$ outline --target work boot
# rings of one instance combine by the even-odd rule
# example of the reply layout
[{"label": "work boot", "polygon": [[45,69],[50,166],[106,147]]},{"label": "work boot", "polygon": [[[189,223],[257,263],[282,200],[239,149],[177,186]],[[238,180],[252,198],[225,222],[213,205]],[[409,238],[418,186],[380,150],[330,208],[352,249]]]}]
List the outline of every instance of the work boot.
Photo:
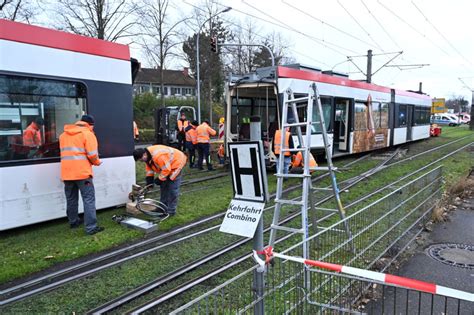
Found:
[{"label": "work boot", "polygon": [[104,230],[104,228],[102,227],[96,226],[98,227],[96,227],[92,230],[86,233],[89,235],[93,235],[100,232]]},{"label": "work boot", "polygon": [[70,228],[73,229],[78,228],[83,222],[84,221],[80,218],[78,218],[74,223],[70,224]]}]

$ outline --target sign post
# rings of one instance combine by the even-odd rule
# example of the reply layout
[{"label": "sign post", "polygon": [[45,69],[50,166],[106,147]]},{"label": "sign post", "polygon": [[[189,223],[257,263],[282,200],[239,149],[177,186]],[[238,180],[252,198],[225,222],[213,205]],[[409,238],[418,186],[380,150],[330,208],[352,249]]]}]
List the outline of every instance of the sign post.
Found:
[{"label": "sign post", "polygon": [[[255,251],[259,252],[263,250],[263,220],[262,215],[266,200],[268,200],[268,192],[266,171],[265,167],[263,146],[260,137],[261,132],[260,125],[260,117],[255,116],[251,118],[250,130],[251,132],[251,139],[256,141],[229,143],[228,148],[231,163],[232,179],[234,195],[220,228],[220,232],[223,232],[248,237],[253,237],[253,247]],[[254,305],[254,314],[264,314],[264,303],[263,299],[264,291],[264,275],[265,267],[259,267],[254,274],[254,285],[256,297],[259,301]]]}]

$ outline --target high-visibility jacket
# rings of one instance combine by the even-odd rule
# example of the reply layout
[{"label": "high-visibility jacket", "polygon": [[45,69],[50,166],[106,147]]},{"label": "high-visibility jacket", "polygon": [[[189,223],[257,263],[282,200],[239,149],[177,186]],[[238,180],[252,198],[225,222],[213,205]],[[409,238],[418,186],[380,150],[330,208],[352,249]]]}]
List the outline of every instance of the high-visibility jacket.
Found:
[{"label": "high-visibility jacket", "polygon": [[161,145],[155,145],[147,148],[147,149],[151,155],[152,159],[146,163],[146,177],[153,176],[157,173],[159,180],[164,181],[168,178],[171,180],[175,180],[180,173],[183,167],[186,165],[187,159],[185,154],[179,150],[167,146]]},{"label": "high-visibility jacket", "polygon": [[98,143],[91,126],[87,123],[82,121],[79,121],[72,125],[65,125],[64,131],[59,138],[61,162],[61,180],[79,180],[89,178],[93,176],[92,165],[100,165],[100,161],[98,153]]},{"label": "high-visibility jacket", "polygon": [[32,122],[25,130],[23,134],[23,145],[26,146],[33,147],[40,146],[41,144],[41,133],[38,126],[35,122]]},{"label": "high-visibility jacket", "polygon": [[219,148],[217,153],[219,157],[224,157],[225,155],[225,151],[224,146],[222,143],[219,147]]},{"label": "high-visibility jacket", "polygon": [[139,130],[137,125],[135,121],[133,121],[133,130],[134,136],[136,139],[139,135]]},{"label": "high-visibility jacket", "polygon": [[197,142],[200,143],[209,143],[210,141],[210,136],[214,136],[216,135],[216,131],[210,127],[207,123],[203,123],[196,128],[197,134]]},{"label": "high-visibility jacket", "polygon": [[[292,164],[292,167],[303,167],[304,165],[303,160],[303,156],[302,152],[298,152],[294,157]],[[312,168],[317,167],[317,165],[316,161],[311,153],[310,154],[310,158],[309,167]]]},{"label": "high-visibility jacket", "polygon": [[[274,140],[273,138],[274,144],[274,154],[279,155],[281,151],[281,130],[277,130],[275,133]],[[290,132],[286,131],[285,132],[285,136],[283,149],[289,149],[289,143],[291,135]],[[292,154],[288,151],[286,151],[285,153],[284,151],[284,156],[289,156]]]},{"label": "high-visibility jacket", "polygon": [[188,142],[192,142],[192,144],[197,144],[197,132],[196,127],[192,126],[191,127],[187,132],[186,130],[186,141]]},{"label": "high-visibility jacket", "polygon": [[185,128],[189,125],[189,121],[188,120],[184,120],[184,121],[180,119],[179,119],[177,123],[178,129],[179,132],[183,133],[185,132]]}]

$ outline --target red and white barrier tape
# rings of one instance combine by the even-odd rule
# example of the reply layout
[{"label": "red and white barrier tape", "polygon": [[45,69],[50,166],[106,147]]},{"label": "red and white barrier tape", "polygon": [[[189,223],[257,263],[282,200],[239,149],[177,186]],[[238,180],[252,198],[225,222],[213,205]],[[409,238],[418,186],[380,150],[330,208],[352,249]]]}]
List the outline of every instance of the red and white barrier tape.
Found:
[{"label": "red and white barrier tape", "polygon": [[[273,257],[279,258],[300,263],[307,265],[321,268],[343,273],[365,278],[385,283],[395,284],[402,287],[445,296],[459,299],[474,302],[474,294],[471,293],[434,284],[409,278],[392,275],[368,270],[313,260],[290,256],[273,252],[273,248],[269,246],[261,252],[254,251],[254,258],[260,266],[268,264]],[[265,255],[265,260],[261,259],[257,254]]]}]

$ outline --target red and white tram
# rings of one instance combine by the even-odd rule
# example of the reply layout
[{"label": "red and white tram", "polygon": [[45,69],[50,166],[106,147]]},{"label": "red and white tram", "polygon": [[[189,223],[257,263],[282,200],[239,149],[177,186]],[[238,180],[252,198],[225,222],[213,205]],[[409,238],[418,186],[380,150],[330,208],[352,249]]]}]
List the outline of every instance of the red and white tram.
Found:
[{"label": "red and white tram", "polygon": [[[97,209],[101,209],[125,203],[130,186],[135,182],[135,165],[132,155],[134,146],[132,128],[133,115],[132,102],[132,69],[138,64],[131,61],[128,46],[25,24],[0,19],[0,231],[52,219],[64,217],[66,213],[63,185],[60,179],[59,150],[58,137],[63,131],[63,125],[74,123],[85,113],[94,115],[96,120],[95,132],[99,142],[99,153],[103,164],[99,167],[94,167]],[[22,139],[26,128],[37,119],[45,122],[40,127],[41,141],[33,146]]]},{"label": "red and white tram", "polygon": [[[430,120],[431,98],[427,95],[421,93],[394,89],[364,82],[351,80],[346,75],[322,71],[297,65],[262,68],[252,73],[241,76],[232,76],[226,87],[226,142],[247,140],[249,136],[248,118],[255,115],[260,116],[262,121],[262,134],[268,158],[267,163],[276,162],[270,146],[275,130],[281,125],[280,118],[284,92],[290,88],[296,98],[307,95],[309,86],[314,82],[317,86],[320,95],[326,127],[334,156],[353,154],[396,145],[430,137]],[[319,124],[312,127],[311,147],[321,147],[323,142]],[[302,110],[299,114],[301,120],[305,114]],[[288,116],[291,121],[292,114],[290,111]],[[313,115],[317,115],[317,111],[313,109]],[[313,117],[312,121],[318,121],[317,117]]]}]

